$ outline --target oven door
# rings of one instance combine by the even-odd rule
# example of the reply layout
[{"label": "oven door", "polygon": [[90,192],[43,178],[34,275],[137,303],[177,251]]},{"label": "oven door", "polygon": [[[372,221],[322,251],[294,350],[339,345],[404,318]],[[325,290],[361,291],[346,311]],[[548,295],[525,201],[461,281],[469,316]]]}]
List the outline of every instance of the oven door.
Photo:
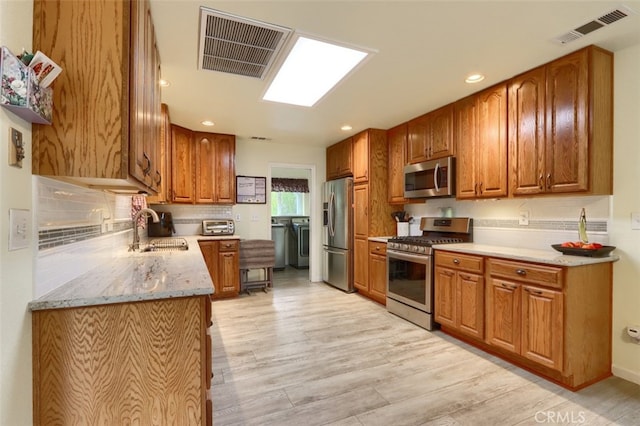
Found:
[{"label": "oven door", "polygon": [[433,291],[432,276],[432,255],[418,255],[388,250],[387,253],[387,297],[431,314],[433,305],[432,298]]}]

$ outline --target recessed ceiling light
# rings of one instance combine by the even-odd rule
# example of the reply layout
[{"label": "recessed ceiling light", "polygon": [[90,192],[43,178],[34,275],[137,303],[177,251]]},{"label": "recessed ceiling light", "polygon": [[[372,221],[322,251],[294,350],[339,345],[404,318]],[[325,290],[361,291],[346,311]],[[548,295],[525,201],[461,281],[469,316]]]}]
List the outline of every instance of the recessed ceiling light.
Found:
[{"label": "recessed ceiling light", "polygon": [[348,125],[343,125],[341,128],[341,130],[346,131],[352,130],[352,126]]},{"label": "recessed ceiling light", "polygon": [[368,52],[318,40],[300,36],[277,73],[263,97],[264,100],[311,107],[348,74],[354,68],[370,54]]},{"label": "recessed ceiling light", "polygon": [[168,80],[162,79],[159,80],[159,85],[162,87],[166,87],[170,86],[171,83]]},{"label": "recessed ceiling light", "polygon": [[466,83],[476,83],[481,81],[484,80],[485,76],[481,74],[470,74],[465,80]]},{"label": "recessed ceiling light", "polygon": [[205,120],[200,123],[206,126],[214,126],[215,123],[209,120]]}]

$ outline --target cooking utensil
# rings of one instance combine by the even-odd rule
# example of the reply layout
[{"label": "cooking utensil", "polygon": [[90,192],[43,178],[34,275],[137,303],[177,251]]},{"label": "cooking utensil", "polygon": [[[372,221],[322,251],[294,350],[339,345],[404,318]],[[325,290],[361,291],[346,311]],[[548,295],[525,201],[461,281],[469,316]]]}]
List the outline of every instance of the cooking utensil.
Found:
[{"label": "cooking utensil", "polygon": [[588,243],[588,237],[586,231],[586,217],[585,208],[582,208],[579,220],[578,228],[579,236],[579,240],[584,243]]}]

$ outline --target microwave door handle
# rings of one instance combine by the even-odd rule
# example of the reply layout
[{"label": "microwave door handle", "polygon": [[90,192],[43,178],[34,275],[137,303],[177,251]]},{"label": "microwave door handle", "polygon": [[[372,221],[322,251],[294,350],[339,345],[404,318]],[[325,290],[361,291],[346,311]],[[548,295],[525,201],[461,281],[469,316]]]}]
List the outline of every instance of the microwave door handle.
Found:
[{"label": "microwave door handle", "polygon": [[438,192],[440,191],[439,180],[440,174],[439,172],[440,168],[439,163],[436,163],[436,165],[434,171],[434,184],[436,192]]}]

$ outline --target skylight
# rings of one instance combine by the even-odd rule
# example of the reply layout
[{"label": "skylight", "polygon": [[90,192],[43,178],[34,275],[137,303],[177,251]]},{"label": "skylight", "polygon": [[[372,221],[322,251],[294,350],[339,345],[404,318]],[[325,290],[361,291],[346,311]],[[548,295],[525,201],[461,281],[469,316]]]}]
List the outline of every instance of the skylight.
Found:
[{"label": "skylight", "polygon": [[367,52],[300,36],[294,46],[277,73],[263,97],[264,100],[303,106],[311,107],[339,82],[370,53]]}]

